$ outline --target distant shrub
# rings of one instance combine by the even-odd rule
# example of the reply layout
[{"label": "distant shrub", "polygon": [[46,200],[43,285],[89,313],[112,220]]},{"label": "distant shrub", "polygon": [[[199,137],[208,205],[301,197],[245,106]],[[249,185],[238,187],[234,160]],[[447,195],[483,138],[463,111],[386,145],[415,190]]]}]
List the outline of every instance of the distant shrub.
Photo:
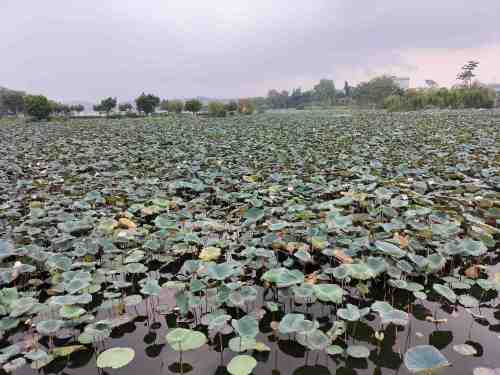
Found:
[{"label": "distant shrub", "polygon": [[51,103],[45,96],[41,95],[27,95],[24,99],[25,110],[27,114],[36,120],[41,120],[48,119],[53,109]]},{"label": "distant shrub", "polygon": [[200,111],[201,110],[203,105],[202,102],[196,99],[194,99],[186,101],[184,108],[185,110],[193,113],[194,114]]},{"label": "distant shrub", "polygon": [[208,112],[210,116],[217,117],[225,117],[227,112],[224,104],[220,102],[215,101],[208,103]]},{"label": "distant shrub", "polygon": [[160,98],[152,94],[148,94],[142,93],[139,97],[135,99],[136,106],[138,111],[144,113],[148,115],[155,112],[156,108],[160,105]]},{"label": "distant shrub", "polygon": [[474,86],[472,87],[461,87],[449,89],[443,88],[438,89],[408,90],[401,95],[391,95],[384,100],[384,108],[390,111],[408,111],[419,110],[427,108],[448,108],[453,109],[476,108],[491,108],[495,105],[496,95],[494,91],[488,88],[480,86]]},{"label": "distant shrub", "polygon": [[255,110],[256,109],[255,105],[251,99],[240,99],[238,103],[238,111],[243,114],[252,114]]}]

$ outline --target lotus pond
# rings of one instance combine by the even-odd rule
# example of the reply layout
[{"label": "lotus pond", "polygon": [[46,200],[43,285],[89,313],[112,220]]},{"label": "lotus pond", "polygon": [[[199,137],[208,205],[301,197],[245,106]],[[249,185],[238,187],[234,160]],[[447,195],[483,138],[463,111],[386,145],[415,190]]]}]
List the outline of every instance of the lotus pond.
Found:
[{"label": "lotus pond", "polygon": [[315,374],[393,374],[428,373],[491,375],[500,373],[500,275],[498,243],[500,239],[500,114],[490,111],[453,111],[389,114],[374,112],[300,112],[208,119],[188,116],[118,120],[70,120],[65,122],[29,123],[19,120],[0,120],[0,373],[117,374]]}]

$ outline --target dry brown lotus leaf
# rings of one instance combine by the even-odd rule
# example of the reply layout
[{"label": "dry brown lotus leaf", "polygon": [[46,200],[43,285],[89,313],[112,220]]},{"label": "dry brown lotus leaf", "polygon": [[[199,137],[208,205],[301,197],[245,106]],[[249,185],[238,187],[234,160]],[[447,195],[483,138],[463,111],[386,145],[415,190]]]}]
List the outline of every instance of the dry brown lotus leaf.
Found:
[{"label": "dry brown lotus leaf", "polygon": [[479,278],[480,274],[480,268],[478,265],[475,265],[471,266],[465,270],[465,275],[470,278],[475,279]]},{"label": "dry brown lotus leaf", "polygon": [[394,236],[394,240],[398,242],[401,248],[404,249],[408,247],[409,245],[409,239],[410,241],[409,235],[407,235],[405,236],[398,233],[395,233]]},{"label": "dry brown lotus leaf", "polygon": [[342,263],[347,264],[352,264],[353,262],[353,258],[346,254],[345,253],[342,249],[335,249],[334,251],[334,255],[336,259]]},{"label": "dry brown lotus leaf", "polygon": [[125,218],[120,218],[119,220],[119,224],[121,228],[128,229],[136,229],[137,227],[137,226],[134,222],[129,219]]},{"label": "dry brown lotus leaf", "polygon": [[312,274],[307,275],[305,282],[307,284],[313,285],[317,283],[318,279],[317,272],[310,273]]}]

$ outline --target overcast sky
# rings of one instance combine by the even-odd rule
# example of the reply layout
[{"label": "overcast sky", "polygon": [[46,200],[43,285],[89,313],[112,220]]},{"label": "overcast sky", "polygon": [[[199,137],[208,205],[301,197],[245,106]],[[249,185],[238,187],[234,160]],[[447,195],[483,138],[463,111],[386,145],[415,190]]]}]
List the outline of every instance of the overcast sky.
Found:
[{"label": "overcast sky", "polygon": [[433,79],[442,85],[452,85],[460,65],[470,59],[480,60],[478,78],[487,83],[500,80],[500,0],[483,0],[476,2],[458,0],[215,0],[0,0],[0,86],[44,94],[59,100],[79,100],[94,101],[105,96],[116,96],[122,100],[132,99],[143,91],[154,93],[162,97],[191,97],[195,96],[232,97],[266,95],[269,88],[289,89],[300,86],[306,90],[322,77],[332,78],[341,88],[345,79],[353,84],[383,73],[411,76],[411,86],[421,86],[425,79]]}]

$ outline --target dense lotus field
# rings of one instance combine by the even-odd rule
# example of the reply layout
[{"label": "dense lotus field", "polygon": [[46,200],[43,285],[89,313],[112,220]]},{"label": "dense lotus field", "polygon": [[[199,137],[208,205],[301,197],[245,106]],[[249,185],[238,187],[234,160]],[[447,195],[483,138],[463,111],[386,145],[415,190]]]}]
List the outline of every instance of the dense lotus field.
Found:
[{"label": "dense lotus field", "polygon": [[210,119],[187,116],[118,120],[71,120],[47,123],[32,123],[10,119],[0,121],[0,373],[115,374],[315,374],[393,374],[426,373],[491,375],[500,373],[500,273],[498,243],[500,239],[500,114],[489,111],[453,111],[389,114],[374,112],[296,112]]}]

